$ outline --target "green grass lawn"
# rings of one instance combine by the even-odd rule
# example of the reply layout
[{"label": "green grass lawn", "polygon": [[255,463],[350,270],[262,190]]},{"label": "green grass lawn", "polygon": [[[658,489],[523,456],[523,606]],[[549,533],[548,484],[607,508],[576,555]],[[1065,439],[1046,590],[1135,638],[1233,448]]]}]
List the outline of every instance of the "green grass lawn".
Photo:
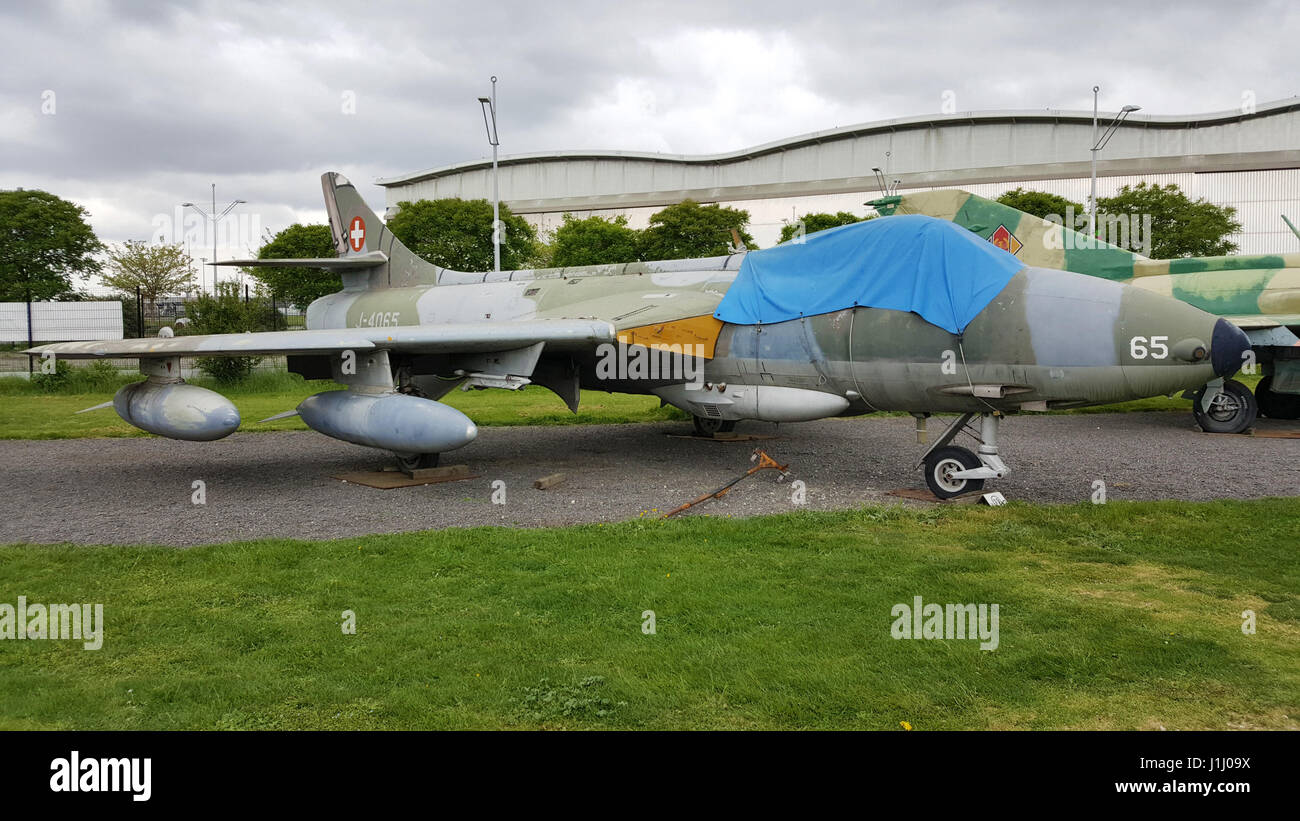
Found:
[{"label": "green grass lawn", "polygon": [[[106,625],[103,649],[91,652],[70,641],[0,641],[0,728],[855,728],[888,730],[974,728],[1296,728],[1300,721],[1300,564],[1297,560],[1300,501],[1241,502],[865,509],[853,512],[792,514],[740,521],[708,518],[543,530],[454,530],[320,542],[266,541],[186,549],[16,546],[0,549],[0,602],[103,602]],[[1001,646],[982,652],[972,640],[892,640],[891,608],[918,595],[932,603],[998,603]],[[1257,613],[1258,634],[1243,635],[1241,612]],[[342,634],[342,611],[356,612],[357,635]],[[645,610],[655,610],[657,634],[641,631]]]},{"label": "green grass lawn", "polygon": [[[689,419],[685,413],[670,407],[660,407],[657,397],[583,391],[578,414],[571,414],[556,395],[536,385],[515,392],[502,390],[454,391],[441,400],[463,411],[480,426],[624,423]],[[118,385],[139,380],[139,375],[119,378],[97,390],[45,393],[21,379],[0,379],[0,439],[39,439],[150,436],[120,420],[110,408],[79,415],[75,412],[110,400]],[[240,431],[307,430],[297,416],[263,424],[257,421],[291,409],[311,394],[341,386],[329,381],[309,382],[287,372],[256,372],[247,382],[232,387],[218,385],[207,379],[190,380],[228,396],[237,405],[243,420]],[[1180,398],[1160,397],[1060,413],[1191,410],[1191,402]],[[1239,377],[1252,389],[1260,377]],[[884,416],[907,415],[893,412]]]}]

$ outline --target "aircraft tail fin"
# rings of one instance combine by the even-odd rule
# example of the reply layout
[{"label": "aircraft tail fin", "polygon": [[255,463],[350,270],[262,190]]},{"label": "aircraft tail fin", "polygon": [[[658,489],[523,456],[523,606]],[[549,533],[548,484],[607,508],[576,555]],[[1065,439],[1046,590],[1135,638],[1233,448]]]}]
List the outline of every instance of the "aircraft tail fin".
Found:
[{"label": "aircraft tail fin", "polygon": [[[339,259],[343,261],[355,260],[358,268],[369,268],[368,288],[382,288],[437,284],[442,268],[424,260],[404,246],[369,207],[354,186],[338,172],[326,172],[322,177],[322,188],[330,225]],[[379,254],[386,260],[381,264],[365,264],[370,261],[380,259]]]}]

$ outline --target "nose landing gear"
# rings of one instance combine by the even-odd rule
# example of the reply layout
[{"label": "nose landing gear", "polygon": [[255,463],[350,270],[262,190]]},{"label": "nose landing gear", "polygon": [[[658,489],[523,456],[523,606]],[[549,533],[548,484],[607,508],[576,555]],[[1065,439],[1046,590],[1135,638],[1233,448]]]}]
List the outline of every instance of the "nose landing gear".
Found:
[{"label": "nose landing gear", "polygon": [[[968,412],[955,420],[924,454],[918,465],[923,467],[927,485],[936,498],[945,499],[983,490],[985,480],[1003,478],[1010,471],[998,456],[997,435],[1001,414],[981,413],[981,423],[978,432],[969,424],[976,414]],[[950,445],[954,438],[963,431],[979,442],[978,454],[963,447]]]},{"label": "nose landing gear", "polygon": [[1211,433],[1242,433],[1254,423],[1260,410],[1255,397],[1245,385],[1235,380],[1227,379],[1210,382],[1193,396],[1193,416],[1203,431]]}]

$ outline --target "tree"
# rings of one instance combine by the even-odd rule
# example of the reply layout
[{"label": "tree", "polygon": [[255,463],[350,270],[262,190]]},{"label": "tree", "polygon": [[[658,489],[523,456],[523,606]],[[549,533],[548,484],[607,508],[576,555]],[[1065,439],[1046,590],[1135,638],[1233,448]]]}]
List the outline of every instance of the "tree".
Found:
[{"label": "tree", "polygon": [[[1074,202],[1065,197],[1035,190],[1027,190],[1022,187],[1017,187],[1001,195],[995,200],[999,203],[1043,219],[1053,215],[1059,218],[1063,225],[1067,214],[1084,215],[1087,211],[1082,204]],[[1066,228],[1074,228],[1071,224]]]},{"label": "tree", "polygon": [[0,192],[0,302],[19,302],[29,300],[50,300],[67,296],[72,290],[73,275],[87,276],[100,271],[100,263],[94,256],[105,249],[87,222],[88,212],[80,206],[43,191],[10,190]]},{"label": "tree", "polygon": [[[469,200],[451,198],[435,200],[405,201],[398,203],[398,212],[386,225],[402,243],[425,260],[440,266],[462,271],[491,271],[493,266],[492,204],[485,199]],[[531,266],[539,250],[536,231],[524,218],[512,214],[508,207],[502,203],[499,216],[504,226],[501,241],[501,266],[503,270],[514,270]]]},{"label": "tree", "polygon": [[1182,257],[1227,255],[1237,250],[1237,244],[1226,238],[1241,231],[1242,225],[1236,218],[1236,209],[1230,206],[1217,206],[1204,199],[1191,200],[1175,183],[1163,186],[1142,182],[1135,187],[1124,185],[1115,197],[1098,198],[1099,228],[1101,216],[1121,215],[1141,219],[1150,214],[1151,258],[1170,259]]},{"label": "tree", "polygon": [[629,227],[627,217],[622,215],[609,219],[597,216],[578,218],[566,212],[561,225],[553,233],[551,265],[558,267],[634,262],[639,258],[640,232]]},{"label": "tree", "polygon": [[[259,280],[278,301],[287,301],[302,311],[317,298],[342,290],[342,281],[339,273],[319,268],[283,267],[259,267],[244,269],[246,273]],[[295,223],[273,235],[258,251],[258,259],[334,258],[337,254],[331,229],[328,225]]]},{"label": "tree", "polygon": [[642,234],[641,258],[647,260],[669,260],[722,255],[728,253],[732,240],[731,229],[737,230],[745,246],[752,249],[757,247],[745,229],[749,221],[749,211],[722,207],[716,204],[704,206],[690,199],[664,209],[651,216],[649,226]]},{"label": "tree", "polygon": [[824,213],[814,213],[805,215],[797,222],[784,225],[781,232],[779,242],[786,242],[798,236],[801,223],[804,236],[813,233],[874,218],[874,215],[867,217],[858,217],[850,212],[840,211],[834,214]]},{"label": "tree", "polygon": [[102,282],[132,297],[138,290],[150,313],[160,297],[189,291],[192,284],[191,259],[180,244],[167,244],[151,245],[143,241],[129,240],[110,251],[108,258],[108,273],[101,275]]},{"label": "tree", "polygon": [[[268,299],[262,295],[246,300],[241,293],[240,283],[234,281],[215,282],[213,294],[201,293],[187,305],[187,315],[191,320],[184,335],[255,332],[274,328],[274,316]],[[203,357],[195,360],[198,367],[221,383],[233,383],[247,377],[260,361],[260,357]]]}]

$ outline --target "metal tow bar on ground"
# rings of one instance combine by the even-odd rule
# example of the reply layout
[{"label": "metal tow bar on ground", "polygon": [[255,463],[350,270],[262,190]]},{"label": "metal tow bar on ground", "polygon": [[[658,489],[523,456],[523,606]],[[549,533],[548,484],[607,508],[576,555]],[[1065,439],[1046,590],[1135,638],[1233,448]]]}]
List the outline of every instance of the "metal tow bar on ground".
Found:
[{"label": "metal tow bar on ground", "polygon": [[743,474],[710,493],[705,494],[665,514],[662,518],[666,519],[674,516],[711,499],[719,499],[726,495],[735,485],[747,478],[763,470],[772,469],[779,471],[783,480],[788,470],[788,465],[779,464],[761,449],[755,449],[751,455],[751,462],[757,463]]}]

